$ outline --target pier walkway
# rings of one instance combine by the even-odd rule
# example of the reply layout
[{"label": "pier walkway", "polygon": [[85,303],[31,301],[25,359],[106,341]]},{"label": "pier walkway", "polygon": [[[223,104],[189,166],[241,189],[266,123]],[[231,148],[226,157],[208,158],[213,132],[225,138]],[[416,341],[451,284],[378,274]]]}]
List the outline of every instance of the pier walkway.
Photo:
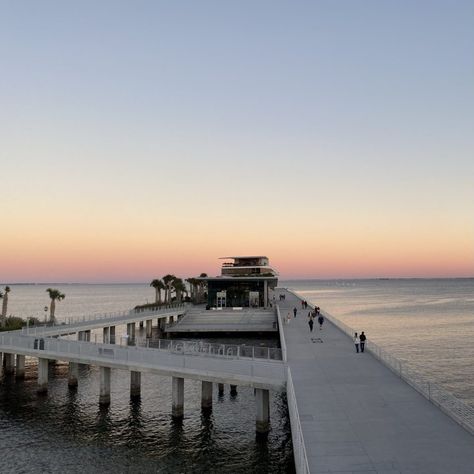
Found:
[{"label": "pier walkway", "polygon": [[[350,472],[383,473],[470,474],[474,472],[474,437],[369,353],[356,353],[352,340],[326,319],[321,331],[316,320],[313,332],[309,332],[307,315],[309,310],[301,310],[301,300],[288,291],[277,291],[286,295],[285,301],[279,301],[289,369],[288,388],[288,400],[290,411],[297,472],[326,473]],[[299,421],[295,419],[290,400],[294,395]],[[288,325],[285,320],[290,310],[292,318]],[[297,317],[293,318],[292,307],[298,308]],[[359,328],[370,334],[371,328]],[[307,465],[304,457],[306,451]]]}]

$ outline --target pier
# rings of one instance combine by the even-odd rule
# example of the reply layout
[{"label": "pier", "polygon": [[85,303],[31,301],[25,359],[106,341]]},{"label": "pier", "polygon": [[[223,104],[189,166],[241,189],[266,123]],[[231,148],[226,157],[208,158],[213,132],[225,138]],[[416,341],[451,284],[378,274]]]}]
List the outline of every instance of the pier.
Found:
[{"label": "pier", "polygon": [[[201,406],[204,411],[212,409],[213,385],[217,384],[220,395],[226,384],[234,395],[240,386],[254,387],[256,403],[255,426],[257,433],[266,433],[272,428],[269,413],[270,391],[287,391],[296,473],[351,472],[382,473],[471,473],[474,462],[474,411],[460,402],[457,411],[449,406],[450,399],[428,386],[428,394],[414,382],[400,365],[368,340],[365,353],[356,353],[348,328],[326,313],[322,331],[315,320],[313,332],[309,331],[307,313],[313,308],[301,309],[301,297],[285,289],[278,289],[275,294],[284,293],[285,297],[271,310],[234,312],[241,319],[222,322],[222,318],[231,318],[234,311],[205,311],[206,327],[222,332],[240,323],[241,329],[252,327],[256,330],[274,329],[279,332],[281,348],[258,347],[166,339],[149,340],[154,320],[159,328],[164,328],[163,321],[183,322],[183,332],[197,328],[199,317],[191,323],[199,311],[191,310],[191,321],[186,322],[187,306],[178,305],[140,313],[133,311],[99,317],[88,317],[55,326],[8,332],[0,335],[0,345],[5,376],[25,377],[25,356],[38,358],[37,392],[46,394],[48,390],[48,361],[61,360],[69,363],[68,386],[74,390],[78,385],[78,364],[90,364],[100,368],[98,403],[102,405],[113,403],[111,392],[115,368],[130,372],[130,398],[140,397],[142,379],[148,373],[169,376],[172,391],[171,417],[181,418],[185,415],[184,396],[184,378],[202,382]],[[115,327],[120,324],[126,327],[129,338],[124,345],[115,335]],[[99,342],[92,340],[91,330],[102,330],[103,340]],[[136,324],[143,326],[147,338],[136,337]],[[286,317],[289,312],[291,316],[289,324]],[[295,306],[298,314],[292,317]]]},{"label": "pier", "polygon": [[[474,437],[457,422],[411,386],[398,374],[388,368],[370,352],[356,353],[352,340],[326,317],[321,331],[315,319],[313,333],[309,332],[307,310],[301,309],[301,299],[289,291],[281,290],[286,299],[280,302],[280,320],[285,320],[289,311],[292,317],[289,324],[281,324],[284,349],[288,366],[287,391],[296,469],[298,473],[354,472],[375,473],[444,473],[472,473],[474,464]],[[293,307],[297,307],[297,317],[293,318]],[[474,411],[468,410],[467,417]]]},{"label": "pier", "polygon": [[[168,340],[137,340],[136,335],[136,322],[145,327],[146,333],[151,333],[153,319],[158,319],[158,326],[166,318],[179,320],[187,312],[184,304],[143,312],[132,311],[97,318],[89,317],[49,327],[32,328],[0,334],[0,350],[3,355],[6,375],[16,373],[17,378],[24,376],[24,356],[38,358],[38,393],[48,393],[48,362],[58,360],[69,362],[68,387],[75,388],[78,384],[78,364],[96,365],[100,371],[99,404],[106,405],[111,403],[112,368],[130,371],[130,398],[140,396],[142,374],[151,373],[170,377],[172,388],[172,416],[179,419],[184,416],[184,378],[202,381],[202,409],[209,410],[212,406],[213,383],[218,383],[220,393],[225,383],[229,386],[231,394],[237,394],[237,386],[248,386],[255,389],[256,405],[256,419],[255,428],[258,433],[266,433],[270,430],[269,407],[269,390],[284,391],[286,382],[286,367],[281,358],[280,349]],[[126,326],[128,337],[126,343],[112,337],[118,324]],[[103,341],[98,343],[90,340],[92,329],[103,330]]]}]

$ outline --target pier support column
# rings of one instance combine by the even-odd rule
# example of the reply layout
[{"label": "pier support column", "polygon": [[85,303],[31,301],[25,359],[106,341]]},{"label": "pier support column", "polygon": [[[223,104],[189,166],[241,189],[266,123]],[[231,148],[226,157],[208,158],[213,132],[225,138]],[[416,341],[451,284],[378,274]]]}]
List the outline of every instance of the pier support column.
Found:
[{"label": "pier support column", "polygon": [[218,394],[219,396],[223,396],[224,394],[224,385],[223,383],[219,383],[218,386]]},{"label": "pier support column", "polygon": [[268,293],[268,284],[267,280],[264,280],[264,309],[267,309],[268,307],[269,300]]},{"label": "pier support column", "polygon": [[127,335],[129,336],[128,339],[128,344],[134,344],[135,338],[135,323],[127,323]]},{"label": "pier support column", "polygon": [[99,404],[104,405],[110,405],[111,375],[111,368],[107,367],[100,367],[100,389]]},{"label": "pier support column", "polygon": [[78,331],[77,336],[78,341],[85,341],[85,331]]},{"label": "pier support column", "polygon": [[150,338],[152,335],[152,320],[146,320],[146,337]]},{"label": "pier support column", "polygon": [[184,378],[176,377],[172,377],[172,416],[175,418],[180,418],[184,416]]},{"label": "pier support column", "polygon": [[165,323],[165,319],[164,318],[160,318],[159,320],[158,318],[157,331],[157,337],[159,338],[163,338],[163,328]]},{"label": "pier support column", "polygon": [[257,411],[256,418],[256,429],[257,433],[268,433],[270,425],[269,420],[269,390],[256,388],[256,407]]},{"label": "pier support column", "polygon": [[213,385],[213,384],[214,383],[206,381],[202,381],[202,392],[201,407],[204,409],[208,409],[212,408]]},{"label": "pier support column", "polygon": [[137,371],[131,371],[130,386],[130,394],[131,398],[140,397],[141,393],[141,372]]},{"label": "pier support column", "polygon": [[116,342],[115,326],[110,326],[109,331],[109,340],[110,344],[115,344]]},{"label": "pier support column", "polygon": [[84,340],[88,342],[92,341],[91,340],[91,330],[86,330],[85,332],[84,330],[84,335],[85,339]]},{"label": "pier support column", "polygon": [[108,344],[110,343],[110,328],[108,327],[104,327],[103,330],[103,343]]},{"label": "pier support column", "polygon": [[235,385],[230,385],[230,395],[232,396],[236,396],[237,394],[237,386]]},{"label": "pier support column", "polygon": [[40,393],[46,393],[48,389],[48,369],[49,365],[48,363],[48,359],[43,358],[39,358],[38,361],[38,381],[37,392]]},{"label": "pier support column", "polygon": [[4,353],[4,371],[5,375],[10,375],[14,373],[15,359],[15,354],[8,353]]},{"label": "pier support column", "polygon": [[17,354],[16,357],[16,378],[20,379],[25,377],[25,356],[23,355]]},{"label": "pier support column", "polygon": [[70,388],[74,388],[78,386],[78,371],[79,373],[78,367],[78,363],[71,362],[69,363],[68,376],[68,385]]}]

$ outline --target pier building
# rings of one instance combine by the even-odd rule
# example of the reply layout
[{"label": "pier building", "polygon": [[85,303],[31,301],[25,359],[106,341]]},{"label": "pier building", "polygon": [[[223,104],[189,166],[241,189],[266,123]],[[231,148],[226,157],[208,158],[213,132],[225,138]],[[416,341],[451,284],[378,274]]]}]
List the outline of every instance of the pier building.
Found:
[{"label": "pier building", "polygon": [[203,277],[199,279],[207,282],[208,290],[208,308],[215,308],[220,309],[228,307],[239,307],[266,308],[270,305],[269,292],[277,286],[278,282],[278,274],[273,267],[270,266],[268,257],[264,256],[231,256],[229,257],[220,257],[223,261],[221,269],[221,275],[214,277]]}]

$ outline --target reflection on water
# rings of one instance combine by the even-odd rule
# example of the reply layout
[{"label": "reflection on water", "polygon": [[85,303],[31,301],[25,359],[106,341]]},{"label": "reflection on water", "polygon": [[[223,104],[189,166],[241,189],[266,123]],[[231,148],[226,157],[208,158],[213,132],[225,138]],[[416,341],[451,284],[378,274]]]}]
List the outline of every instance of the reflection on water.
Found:
[{"label": "reflection on water", "polygon": [[0,388],[0,445],[2,449],[0,472],[129,472],[133,473],[226,472],[294,472],[290,430],[284,394],[271,393],[271,417],[272,429],[268,437],[260,438],[255,435],[255,405],[253,388],[238,387],[236,396],[230,396],[228,385],[223,395],[219,397],[216,385],[212,410],[202,411],[200,405],[200,382],[185,380],[185,416],[183,420],[174,420],[171,416],[171,382],[169,378],[146,374],[142,374],[142,396],[131,400],[129,396],[129,372],[112,370],[112,404],[107,408],[98,405],[99,375],[95,367],[81,366],[79,372],[79,385],[77,389],[69,389],[67,385],[67,363],[49,364],[49,390],[46,396],[36,395],[37,369],[35,359],[27,359],[25,380],[15,380],[14,376],[5,377]]}]

